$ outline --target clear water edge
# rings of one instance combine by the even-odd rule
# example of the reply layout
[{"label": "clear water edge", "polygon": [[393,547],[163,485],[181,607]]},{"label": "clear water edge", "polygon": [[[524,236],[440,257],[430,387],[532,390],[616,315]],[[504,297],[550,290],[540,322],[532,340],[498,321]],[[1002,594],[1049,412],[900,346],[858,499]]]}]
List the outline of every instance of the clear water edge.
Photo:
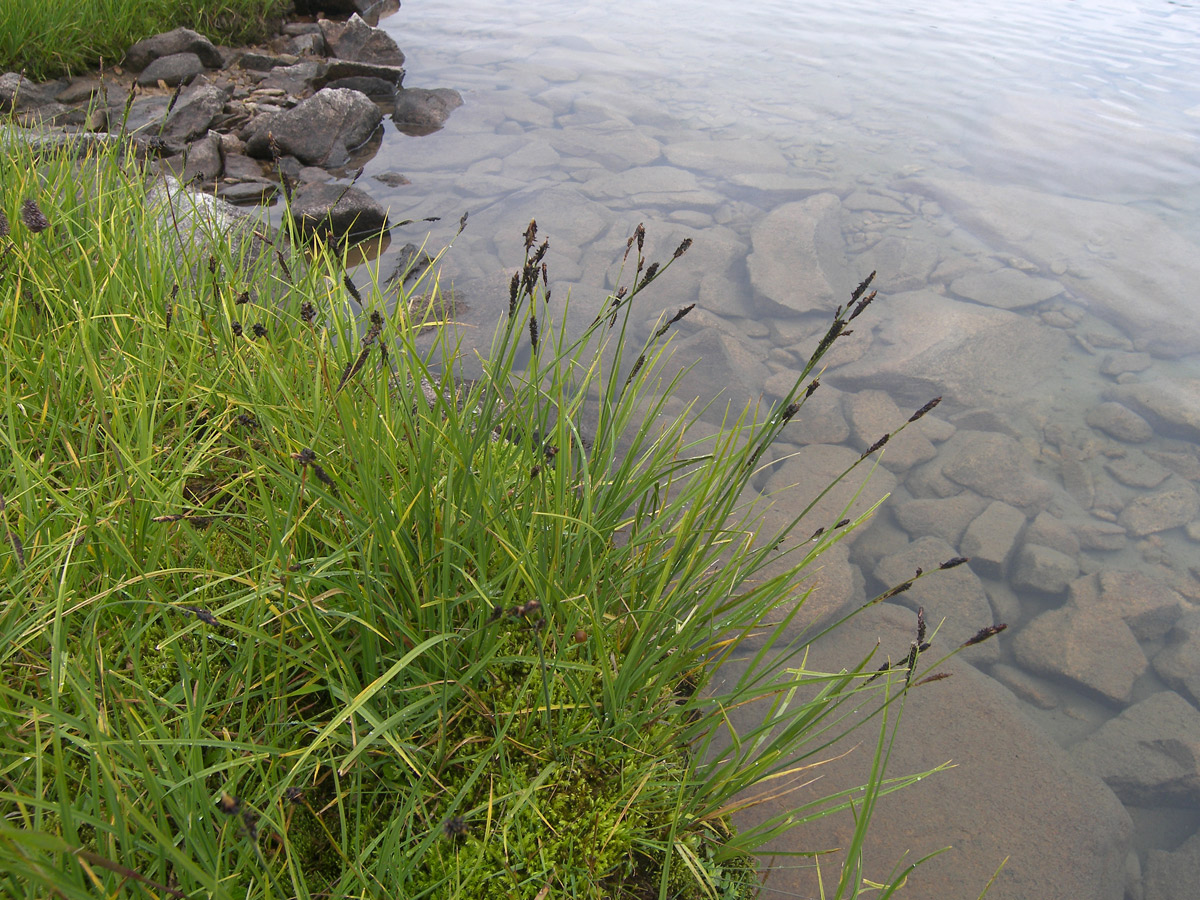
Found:
[{"label": "clear water edge", "polygon": [[[927,196],[915,203],[907,179],[958,179],[1138,210],[1193,244],[1200,244],[1200,12],[1195,4],[1142,0],[1065,3],[928,2],[905,10],[877,0],[826,3],[635,2],[621,6],[553,0],[531,4],[412,0],[382,24],[406,51],[409,86],[456,88],[466,101],[441,133],[414,139],[390,132],[363,177],[396,218],[444,217],[427,238],[434,248],[451,237],[464,210],[472,220],[448,257],[442,278],[469,300],[471,325],[485,336],[501,308],[507,277],[519,260],[519,235],[533,214],[551,239],[550,271],[559,295],[570,289],[582,320],[614,285],[616,258],[632,226],[644,220],[661,257],[687,235],[697,242],[685,262],[694,272],[657,294],[663,310],[700,299],[714,321],[763,355],[760,380],[796,365],[804,336],[819,329],[817,315],[771,317],[744,265],[758,224],[781,205],[825,191],[858,208],[842,210],[846,285],[858,280],[869,250],[888,238],[937,246],[936,285],[944,294],[955,264],[989,259],[1041,278],[1071,277],[963,225],[972,216]],[[1060,343],[1035,400],[1001,391],[970,405],[991,410],[1034,456],[1039,475],[1057,480],[1055,454],[1045,454],[1046,428],[1060,419],[1084,430],[1083,415],[1113,383],[1096,374],[1096,354],[1137,349],[1146,337],[1125,335],[1070,287],[1062,297],[1020,311],[1042,325],[1047,311],[1080,317],[1066,332],[1112,344],[1094,347],[1085,339]],[[1064,685],[1054,709],[1027,708],[1029,717],[1069,748],[1120,710]],[[1178,528],[1111,553],[1080,554],[1082,571],[1144,568],[1160,556],[1180,570],[1200,555],[1195,541]],[[1200,828],[1200,810],[1132,807],[1135,850],[1175,849]],[[730,141],[753,152],[724,166],[703,158],[695,169],[663,155],[672,145],[697,140]],[[1153,376],[1200,378],[1199,345],[1155,356]],[[690,171],[695,181],[655,193],[645,168]],[[1103,279],[1127,249],[1096,244],[1091,279]],[[1042,606],[1062,603],[1009,586],[1026,623]],[[1131,703],[1166,687],[1150,669],[1136,684]],[[393,190],[370,178],[384,172],[403,172],[413,183]],[[750,398],[765,385],[733,383],[728,390],[735,404]],[[582,214],[562,203],[581,188],[588,203]],[[792,180],[795,189],[767,189],[768,175]],[[413,230],[392,236],[393,247],[425,236]],[[621,179],[642,184],[640,193],[622,194]],[[1144,642],[1148,659],[1162,643]],[[879,272],[883,294],[892,273]],[[708,265],[722,274],[705,282]]]}]

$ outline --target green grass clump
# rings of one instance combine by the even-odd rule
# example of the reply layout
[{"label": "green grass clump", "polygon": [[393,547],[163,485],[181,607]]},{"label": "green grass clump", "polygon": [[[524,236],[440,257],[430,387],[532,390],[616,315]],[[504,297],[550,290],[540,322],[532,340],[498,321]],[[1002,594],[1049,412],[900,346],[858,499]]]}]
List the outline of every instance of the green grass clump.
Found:
[{"label": "green grass clump", "polygon": [[283,16],[291,6],[290,0],[69,0],[6,0],[0,6],[0,72],[24,71],[28,78],[38,81],[95,68],[103,61],[107,67],[121,63],[129,46],[141,39],[181,26],[193,28],[217,43],[236,45],[258,41],[267,36],[268,23]]},{"label": "green grass clump", "polygon": [[[302,263],[285,235],[251,262],[219,242],[177,254],[173,218],[148,207],[138,164],[114,151],[101,158],[36,157],[15,140],[0,148],[0,470],[0,891],[12,898],[117,896],[242,898],[745,897],[754,879],[752,851],[768,839],[831,811],[853,807],[864,831],[875,798],[909,779],[884,780],[890,706],[912,681],[919,653],[879,669],[862,659],[834,674],[795,667],[806,639],[783,640],[801,576],[854,524],[807,521],[804,501],[784,531],[761,536],[749,478],[806,398],[820,357],[867,301],[839,313],[787,399],[758,420],[747,409],[712,434],[693,403],[668,414],[677,380],[663,376],[671,318],[639,343],[627,329],[634,301],[688,249],[659,265],[644,259],[641,226],[624,247],[631,277],[582,336],[568,337],[549,295],[534,223],[492,347],[468,382],[450,328],[410,310],[410,298],[437,288],[435,267],[397,299],[371,285],[360,305],[338,258],[319,247]],[[880,711],[873,780],[861,790],[806,802],[739,834],[727,822],[750,789],[802,774],[848,726],[843,704]],[[711,673],[736,652],[749,659],[743,674],[718,687]],[[856,895],[862,875],[853,852],[836,895]],[[761,722],[738,730],[728,711],[761,703]]]}]

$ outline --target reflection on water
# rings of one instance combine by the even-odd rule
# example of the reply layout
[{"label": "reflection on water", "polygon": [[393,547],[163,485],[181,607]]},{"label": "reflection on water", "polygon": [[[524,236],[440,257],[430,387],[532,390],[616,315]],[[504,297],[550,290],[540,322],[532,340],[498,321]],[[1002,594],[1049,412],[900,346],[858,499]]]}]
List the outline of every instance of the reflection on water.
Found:
[{"label": "reflection on water", "polygon": [[[878,0],[738,3],[722,0],[599,3],[414,0],[383,24],[409,55],[408,86],[457,88],[466,100],[443,131],[419,139],[391,133],[363,177],[398,218],[444,217],[431,245],[450,239],[463,210],[472,216],[444,268],[485,336],[500,313],[524,226],[534,216],[551,240],[549,266],[556,297],[572,290],[572,314],[589,322],[616,276],[614,261],[633,225],[646,222],[653,256],[666,258],[684,236],[696,239],[687,260],[656,286],[657,313],[693,301],[701,307],[676,338],[679,360],[701,359],[690,389],[740,402],[783,394],[835,305],[873,268],[882,291],[869,320],[836,351],[820,388],[757,485],[764,492],[808,478],[838,454],[860,452],[936,393],[943,406],[884,450],[878,480],[893,496],[873,523],[827,560],[820,611],[827,613],[953,555],[973,557],[954,579],[927,579],[899,599],[924,606],[949,643],[991,620],[1012,626],[927,700],[905,763],[925,769],[952,756],[964,765],[881,812],[881,860],[956,846],[912,877],[906,896],[975,896],[1006,853],[1010,855],[989,897],[1191,897],[1200,860],[1200,322],[1200,7],[1163,0],[928,2],[904,8]],[[778,896],[816,892],[807,868],[787,868],[770,881]],[[791,840],[836,842],[808,829]]]}]

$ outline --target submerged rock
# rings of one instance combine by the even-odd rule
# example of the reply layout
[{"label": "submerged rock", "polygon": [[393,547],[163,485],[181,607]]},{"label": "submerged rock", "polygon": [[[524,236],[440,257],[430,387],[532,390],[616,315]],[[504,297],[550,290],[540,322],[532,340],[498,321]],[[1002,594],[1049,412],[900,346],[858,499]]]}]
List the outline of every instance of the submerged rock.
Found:
[{"label": "submerged rock", "polygon": [[443,127],[452,111],[463,104],[462,96],[456,91],[444,88],[432,89],[410,88],[400,91],[396,97],[393,114],[393,119],[397,127],[406,133],[429,133]]},{"label": "submerged rock", "polygon": [[781,206],[759,221],[752,229],[752,252],[747,260],[751,282],[757,293],[774,305],[797,313],[820,312],[831,314],[838,304],[847,300],[849,289],[839,214],[840,202],[834,194],[824,193]]},{"label": "submerged rock", "polygon": [[1152,695],[1107,722],[1073,749],[1079,763],[1101,777],[1125,803],[1140,807],[1166,806],[1194,808],[1200,803],[1200,719],[1194,706],[1173,691],[1163,691]]},{"label": "submerged rock", "polygon": [[[909,692],[888,762],[891,773],[917,773],[950,759],[956,766],[879,800],[863,850],[866,875],[881,879],[900,859],[909,862],[949,846],[953,849],[928,860],[909,874],[902,894],[917,900],[975,897],[999,869],[989,897],[1123,899],[1125,862],[1133,826],[1128,814],[1102,781],[1080,770],[1070,755],[1032,723],[1022,702],[967,662],[974,647],[939,668],[954,677]],[[837,671],[862,659],[881,641],[872,669],[888,654],[893,660],[908,652],[915,618],[910,611],[885,606],[868,611],[819,643],[806,663],[815,671]],[[734,821],[743,828],[835,792],[855,788],[868,780],[876,729],[869,723],[842,747],[834,746],[823,759],[834,756],[852,742],[864,742],[847,755],[819,767],[820,777],[738,812]],[[856,815],[846,811],[816,820],[766,845],[761,854],[849,847]],[[783,865],[774,868],[760,895],[764,900],[820,896],[814,865]],[[762,709],[753,705],[730,713],[737,724],[747,728],[761,722]],[[826,888],[845,855],[840,852],[821,859]]]}]

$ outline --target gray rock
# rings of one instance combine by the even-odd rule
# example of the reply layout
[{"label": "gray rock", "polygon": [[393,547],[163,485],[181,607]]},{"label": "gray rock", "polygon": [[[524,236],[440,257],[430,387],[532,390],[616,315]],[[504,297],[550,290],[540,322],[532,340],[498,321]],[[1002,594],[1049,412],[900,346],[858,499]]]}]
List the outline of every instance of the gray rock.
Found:
[{"label": "gray rock", "polygon": [[949,479],[987,497],[1005,502],[1029,514],[1037,514],[1054,494],[1051,485],[1033,475],[1033,461],[1027,451],[1013,438],[999,433],[961,430],[943,446],[941,471]]},{"label": "gray rock", "polygon": [[1047,547],[1073,558],[1080,554],[1081,546],[1073,528],[1067,523],[1046,511],[1038,514],[1030,525],[1025,537],[1025,543],[1037,544]]},{"label": "gray rock", "polygon": [[1136,373],[1144,371],[1152,365],[1153,360],[1150,354],[1142,352],[1113,352],[1105,355],[1101,363],[1100,370],[1102,374],[1115,377],[1127,373]]},{"label": "gray rock", "polygon": [[[865,450],[887,433],[893,432],[906,421],[911,413],[903,413],[889,395],[882,391],[867,390],[845,395],[844,405],[847,418],[855,444],[861,450]],[[894,472],[903,472],[916,465],[934,458],[938,454],[931,442],[916,427],[910,427],[892,437],[879,456],[882,465]]]},{"label": "gray rock", "polygon": [[[1124,869],[1132,828],[1128,814],[1101,781],[1080,771],[1067,752],[1030,720],[1027,708],[1002,687],[967,664],[963,654],[943,666],[952,678],[909,692],[888,763],[892,772],[920,772],[943,760],[953,760],[958,766],[885,798],[877,805],[862,853],[865,873],[886,873],[902,858],[909,862],[950,845],[955,851],[931,858],[908,875],[906,887],[897,896],[911,894],[913,900],[977,897],[1006,857],[988,898],[1123,900]],[[882,639],[878,660],[884,652],[895,659],[906,653],[913,634],[913,613],[885,607],[872,610],[818,644],[808,663],[819,671],[836,671],[863,657]],[[868,781],[872,754],[862,747],[840,758],[857,741],[873,741],[878,732],[869,725],[828,750],[834,761],[821,767],[820,780],[805,790],[804,800],[852,790]],[[850,847],[855,825],[855,812],[848,810],[815,820],[764,847],[761,855]],[[775,866],[760,895],[763,900],[821,896],[815,865]],[[798,797],[793,793],[748,806],[734,816],[740,828],[794,812]],[[737,726],[752,727],[761,723],[764,710],[756,705],[730,711]],[[844,851],[821,858],[826,890],[845,859]]]},{"label": "gray rock", "polygon": [[1162,378],[1142,383],[1114,386],[1108,392],[1112,398],[1141,411],[1163,425],[1168,435],[1194,441],[1200,440],[1200,378]]},{"label": "gray rock", "polygon": [[926,288],[930,284],[931,273],[939,261],[940,251],[935,243],[907,235],[903,238],[887,235],[868,250],[855,257],[854,262],[856,272],[878,271],[885,280],[888,294],[893,294]]},{"label": "gray rock", "polygon": [[146,198],[147,208],[152,211],[160,232],[174,250],[181,266],[185,259],[196,260],[205,259],[219,247],[230,247],[233,256],[253,265],[269,247],[255,232],[263,229],[259,220],[210,194],[187,190],[174,177],[166,176],[154,184]]},{"label": "gray rock", "polygon": [[[850,430],[844,414],[843,393],[823,384],[812,396],[804,401],[799,412],[795,415],[785,431],[786,438],[793,443],[804,445],[813,444],[842,444],[849,438]],[[764,387],[768,394],[778,399],[784,397],[795,381],[795,372],[787,370],[767,380]]]},{"label": "gray rock", "polygon": [[209,132],[206,136],[192,143],[186,151],[186,160],[181,179],[186,186],[196,182],[213,182],[220,176],[223,169],[220,136],[214,132]]},{"label": "gray rock", "polygon": [[452,111],[462,105],[462,98],[456,91],[444,88],[432,89],[411,88],[402,90],[397,94],[392,118],[398,129],[406,133],[429,133],[442,127]]},{"label": "gray rock", "polygon": [[1145,442],[1153,436],[1153,430],[1145,419],[1122,404],[1109,400],[1093,407],[1088,411],[1086,419],[1088,424],[1119,440],[1136,443]]},{"label": "gray rock", "polygon": [[[1193,312],[1194,285],[1200,282],[1200,249],[1152,214],[1120,202],[1099,202],[968,178],[930,178],[904,182],[900,187],[933,198],[967,230],[1028,259],[1045,270],[1064,271],[1060,280],[1098,315],[1118,324],[1124,334],[1146,343],[1144,349],[1161,356],[1191,353],[1200,348],[1200,324]],[[1098,246],[1114,252],[1097,252]]]},{"label": "gray rock", "polygon": [[357,13],[344,23],[321,19],[320,24],[329,54],[338,58],[391,66],[403,66],[406,57],[393,40],[384,30],[371,27]]},{"label": "gray rock", "polygon": [[362,93],[349,90],[324,89],[291,109],[261,117],[252,123],[246,143],[247,155],[269,159],[272,155],[271,140],[272,135],[282,154],[290,154],[306,164],[332,166],[343,163],[351,150],[365,143],[374,133],[383,117],[376,105]]},{"label": "gray rock", "polygon": [[376,64],[362,61],[331,59],[323,67],[314,79],[314,87],[337,86],[334,82],[350,78],[368,78],[390,83],[394,89],[399,87],[403,80],[406,71],[401,67]]},{"label": "gray rock", "polygon": [[1062,293],[1062,285],[1050,279],[1034,277],[1012,268],[1004,268],[988,273],[972,273],[961,277],[952,282],[950,289],[960,296],[988,306],[1012,310],[1031,307]]},{"label": "gray rock", "polygon": [[1058,707],[1058,699],[1054,692],[1046,682],[1017,668],[1002,663],[992,666],[989,670],[989,674],[1009,689],[1020,699],[1040,709],[1052,709]]},{"label": "gray rock", "polygon": [[1118,524],[1101,520],[1092,520],[1076,526],[1075,532],[1080,543],[1081,549],[1109,552],[1119,551],[1125,548],[1128,542],[1125,530]]},{"label": "gray rock", "polygon": [[1147,852],[1143,882],[1144,888],[1144,900],[1195,900],[1196,885],[1200,883],[1200,832],[1198,832],[1173,851],[1152,849]]},{"label": "gray rock", "polygon": [[1157,487],[1170,476],[1171,471],[1142,452],[1134,450],[1123,456],[1105,461],[1104,468],[1114,479],[1125,486],[1146,489]]},{"label": "gray rock", "polygon": [[[161,136],[170,143],[185,145],[207,134],[218,115],[222,112],[229,97],[229,90],[212,84],[197,83],[184,90],[161,130]],[[146,132],[157,130],[151,122],[146,127]]]},{"label": "gray rock", "polygon": [[293,195],[291,209],[292,216],[302,230],[308,233],[339,238],[377,233],[388,225],[386,212],[383,207],[358,188],[330,183],[309,183],[301,186]]},{"label": "gray rock", "polygon": [[1166,645],[1153,657],[1153,669],[1166,684],[1190,700],[1195,706],[1200,707],[1200,610],[1192,610],[1178,619],[1167,635]]},{"label": "gray rock", "polygon": [[994,501],[975,519],[967,527],[960,545],[961,553],[971,559],[972,567],[982,574],[997,578],[1003,577],[1011,561],[1027,519],[1023,512],[1001,501]]},{"label": "gray rock", "polygon": [[270,201],[281,189],[278,183],[264,179],[260,179],[220,185],[217,190],[217,196],[227,202],[239,205],[255,205]]},{"label": "gray rock", "polygon": [[[330,13],[341,15],[359,14],[369,23],[375,24],[380,17],[396,11],[400,6],[399,0],[295,0],[295,5],[298,12],[305,13]],[[291,28],[299,28],[308,23],[292,23]]]},{"label": "gray rock", "polygon": [[826,193],[781,206],[759,221],[752,229],[752,251],[747,261],[752,284],[756,292],[775,306],[798,313],[821,312],[831,314],[838,304],[847,300],[849,289],[840,222],[840,202],[835,195]]},{"label": "gray rock", "polygon": [[314,61],[303,61],[291,66],[280,66],[273,69],[259,84],[259,89],[280,90],[289,96],[301,97],[318,87],[317,83],[327,69],[326,63]]},{"label": "gray rock", "polygon": [[[890,588],[913,578],[918,567],[929,573],[916,581],[911,588],[895,596],[891,602],[906,606],[913,610],[924,607],[930,635],[937,634],[930,639],[937,654],[948,652],[972,637],[982,628],[995,624],[993,613],[982,583],[968,565],[962,565],[943,571],[936,570],[940,564],[959,555],[952,547],[940,538],[924,537],[913,542],[899,552],[880,560],[872,574],[883,586]],[[977,664],[996,662],[999,658],[998,642],[990,641],[965,651],[970,662]]]},{"label": "gray rock", "polygon": [[[967,490],[952,497],[939,499],[916,499],[896,504],[892,509],[899,525],[914,539],[931,535],[942,539],[950,546],[957,547],[969,525],[987,506],[987,500]],[[971,555],[960,547],[963,555]],[[1022,525],[1025,519],[1021,516]]]},{"label": "gray rock", "polygon": [[663,145],[663,153],[671,164],[678,167],[726,177],[736,174],[751,172],[781,172],[788,168],[788,161],[779,150],[775,142],[743,138],[729,140],[694,140],[673,142]]},{"label": "gray rock", "polygon": [[1130,534],[1140,537],[1182,526],[1192,521],[1200,510],[1200,501],[1195,490],[1189,485],[1181,481],[1175,487],[1147,496],[1138,497],[1124,508],[1119,517],[1119,522]]},{"label": "gray rock", "polygon": [[365,76],[350,76],[329,82],[326,86],[331,88],[355,90],[365,94],[374,100],[389,100],[395,97],[397,89],[396,82],[375,77]]},{"label": "gray rock", "polygon": [[139,86],[153,86],[161,82],[168,87],[175,87],[181,84],[189,84],[199,75],[204,72],[205,67],[198,56],[193,53],[188,52],[161,56],[151,62],[138,76],[136,80]]},{"label": "gray rock", "polygon": [[[791,496],[805,505],[817,496],[859,458],[859,453],[842,446],[810,445],[802,447],[783,460],[771,465],[765,486],[765,493],[773,493],[789,489],[792,484],[798,486]],[[830,529],[843,518],[857,519],[896,487],[896,478],[881,467],[871,471],[867,465],[860,465],[822,497],[804,517],[799,530],[810,533],[818,527]],[[872,477],[863,484],[869,471]]]},{"label": "gray rock", "polygon": [[1194,808],[1200,803],[1200,718],[1195,707],[1173,691],[1162,691],[1130,707],[1074,747],[1074,755],[1081,765],[1103,778],[1123,802],[1138,807],[1166,806]]},{"label": "gray rock", "polygon": [[224,157],[224,173],[227,178],[239,180],[261,180],[264,176],[264,166],[260,161],[252,159],[242,154],[225,152]]},{"label": "gray rock", "polygon": [[1016,659],[1026,668],[1036,673],[1063,678],[1110,702],[1123,705],[1130,700],[1134,683],[1145,671],[1148,664],[1138,642],[1128,627],[1119,617],[1098,615],[1089,610],[1068,606],[1039,615],[1020,630],[1012,643]]},{"label": "gray rock", "polygon": [[295,55],[287,54],[283,55],[266,53],[254,51],[246,51],[239,56],[237,64],[240,68],[253,71],[268,72],[277,67],[294,65],[300,61]]},{"label": "gray rock", "polygon": [[[874,337],[868,354],[829,373],[839,387],[877,388],[883,385],[897,402],[918,407],[932,397],[942,395],[946,406],[995,408],[998,402],[1009,400],[1022,402],[1044,390],[1044,385],[1059,376],[1058,364],[1071,339],[1059,330],[1046,328],[1022,314],[961,301],[925,289],[887,296],[886,302],[877,302],[853,323],[855,342],[868,332]],[[786,292],[804,273],[794,273],[782,265],[771,269],[776,273],[779,291]],[[782,245],[790,238],[785,231],[776,237]],[[830,274],[833,283],[847,271],[844,266],[839,274]],[[837,258],[827,253],[829,272]],[[840,294],[833,305],[847,298]]]},{"label": "gray rock", "polygon": [[62,152],[66,147],[75,157],[81,157],[89,153],[100,152],[107,148],[123,143],[123,139],[119,135],[86,133],[54,127],[32,131],[28,129],[0,124],[0,141],[14,140],[26,143],[37,153]]},{"label": "gray rock", "polygon": [[18,73],[9,72],[0,75],[0,113],[18,112],[50,107],[61,110],[61,105],[56,102],[57,87],[42,85],[33,82]]},{"label": "gray rock", "polygon": [[209,39],[190,29],[179,28],[172,31],[153,36],[137,42],[128,49],[125,59],[125,67],[133,71],[142,71],[153,61],[162,57],[183,53],[193,53],[207,68],[221,68],[223,64],[221,54]]},{"label": "gray rock", "polygon": [[1013,574],[1013,582],[1017,587],[1048,594],[1058,594],[1063,592],[1079,573],[1079,567],[1075,559],[1056,550],[1036,544],[1026,543],[1022,548],[1015,562]]}]

